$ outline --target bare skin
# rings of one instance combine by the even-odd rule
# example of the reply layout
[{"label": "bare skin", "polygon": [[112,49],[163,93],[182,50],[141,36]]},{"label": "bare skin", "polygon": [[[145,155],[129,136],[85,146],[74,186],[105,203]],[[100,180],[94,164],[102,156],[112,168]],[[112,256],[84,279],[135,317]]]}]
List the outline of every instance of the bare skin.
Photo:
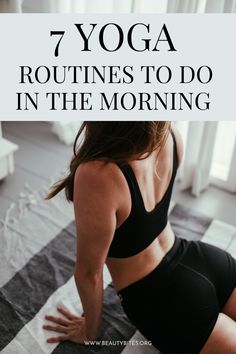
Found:
[{"label": "bare skin", "polygon": [[222,310],[222,313],[219,314],[218,319],[212,333],[211,334],[201,351],[200,354],[236,354],[236,287]]},{"label": "bare skin", "polygon": [[160,263],[162,259],[172,246],[174,242],[174,235],[172,230],[169,224],[168,225],[158,238],[153,241],[146,249],[138,254],[128,258],[122,259],[108,258],[106,263],[110,272],[113,282],[115,288],[118,291],[123,288],[144,277],[148,274]]},{"label": "bare skin", "polygon": [[[75,280],[84,310],[85,318],[70,313],[65,309],[58,309],[64,317],[45,317],[51,322],[43,327],[48,330],[59,332],[61,336],[51,337],[48,341],[53,343],[65,340],[81,343],[88,339],[93,341],[100,333],[103,292],[103,282],[102,275],[105,262],[110,271],[115,289],[119,290],[134,282],[148,274],[158,265],[174,243],[174,235],[169,223],[161,234],[143,251],[131,257],[120,259],[106,257],[115,231],[130,214],[131,206],[130,192],[126,181],[122,173],[116,165],[111,163],[105,164],[100,161],[93,161],[79,166],[75,175],[74,190],[74,198],[75,216],[77,228],[77,257],[75,269]],[[162,198],[170,182],[173,160],[173,142],[170,136],[159,155],[155,150],[148,158],[141,160],[129,161],[137,179],[147,211],[151,211]],[[225,314],[221,313],[211,334],[200,354],[236,354],[236,325],[234,321],[236,317],[236,292],[234,292],[223,309]],[[178,157],[180,162],[182,155],[182,146],[179,134],[175,132],[178,150]]]}]

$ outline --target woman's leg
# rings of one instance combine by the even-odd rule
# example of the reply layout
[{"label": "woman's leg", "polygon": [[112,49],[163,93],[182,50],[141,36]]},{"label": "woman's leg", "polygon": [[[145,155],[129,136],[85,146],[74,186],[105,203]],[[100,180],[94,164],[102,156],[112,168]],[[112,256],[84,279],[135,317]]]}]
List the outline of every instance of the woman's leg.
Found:
[{"label": "woman's leg", "polygon": [[[192,245],[189,252],[183,259],[186,263],[186,265],[191,267],[209,279],[215,287],[220,307],[220,313],[213,330],[207,341],[200,351],[200,354],[236,354],[236,286],[235,288],[236,280],[236,261],[228,254],[221,250],[206,244],[198,243]],[[231,295],[229,296],[229,290],[231,290]],[[194,262],[197,258],[199,262]],[[196,256],[198,252],[199,257]],[[234,288],[232,293],[233,286]]]},{"label": "woman's leg", "polygon": [[224,314],[220,313],[214,328],[210,336],[205,344],[199,354],[236,354],[236,324],[231,318]]},{"label": "woman's leg", "polygon": [[236,288],[235,288],[228,300],[224,306],[222,310],[222,312],[228,316],[235,321],[236,321]]}]

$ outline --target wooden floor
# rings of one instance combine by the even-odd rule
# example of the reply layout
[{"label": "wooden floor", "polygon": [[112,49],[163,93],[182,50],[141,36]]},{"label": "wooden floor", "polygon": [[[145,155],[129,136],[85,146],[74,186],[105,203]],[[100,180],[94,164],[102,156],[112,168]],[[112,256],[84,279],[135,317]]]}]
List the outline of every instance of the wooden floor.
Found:
[{"label": "wooden floor", "polygon": [[[52,133],[51,124],[46,122],[2,122],[3,136],[19,145],[19,149],[15,154],[15,173],[9,176],[4,180],[0,182],[0,219],[3,219],[6,212],[10,204],[16,200],[18,196],[25,188],[26,183],[34,189],[39,190],[43,187],[41,186],[49,183],[50,178],[58,175],[65,171],[72,155],[72,146],[67,146],[63,143]],[[182,204],[196,209],[205,214],[236,226],[236,195],[228,193],[212,187],[198,198],[194,198],[189,192],[181,192],[177,182],[174,189],[174,200]]]}]

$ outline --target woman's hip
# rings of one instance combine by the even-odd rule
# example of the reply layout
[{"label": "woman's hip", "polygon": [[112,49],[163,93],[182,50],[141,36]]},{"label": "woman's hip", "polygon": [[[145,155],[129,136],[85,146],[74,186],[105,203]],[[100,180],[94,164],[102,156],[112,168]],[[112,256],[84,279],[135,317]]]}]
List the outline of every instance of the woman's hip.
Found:
[{"label": "woman's hip", "polygon": [[219,313],[224,304],[227,300],[236,285],[236,261],[226,252],[216,247],[204,243],[200,241],[189,241],[177,238],[172,248],[157,267],[149,274],[144,278],[117,292],[121,299],[122,305],[128,317],[145,336],[152,340],[159,349],[165,349],[163,346],[166,341],[171,340],[179,343],[180,347],[182,342],[189,343],[188,349],[191,354],[190,348],[191,342],[195,341],[194,348],[200,351],[201,346],[205,343],[215,324]]}]

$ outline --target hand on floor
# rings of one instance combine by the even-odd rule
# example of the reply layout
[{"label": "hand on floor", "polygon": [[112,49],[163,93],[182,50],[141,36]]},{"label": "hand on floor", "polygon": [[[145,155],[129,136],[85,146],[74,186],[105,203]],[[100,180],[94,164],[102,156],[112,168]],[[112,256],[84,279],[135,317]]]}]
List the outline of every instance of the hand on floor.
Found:
[{"label": "hand on floor", "polygon": [[62,333],[58,336],[54,337],[50,337],[47,341],[49,343],[55,343],[63,341],[71,341],[77,343],[83,343],[87,340],[85,332],[85,318],[75,315],[65,308],[63,307],[58,307],[57,310],[64,316],[58,317],[48,315],[44,318],[54,324],[50,325],[45,325],[42,327],[46,330]]}]

